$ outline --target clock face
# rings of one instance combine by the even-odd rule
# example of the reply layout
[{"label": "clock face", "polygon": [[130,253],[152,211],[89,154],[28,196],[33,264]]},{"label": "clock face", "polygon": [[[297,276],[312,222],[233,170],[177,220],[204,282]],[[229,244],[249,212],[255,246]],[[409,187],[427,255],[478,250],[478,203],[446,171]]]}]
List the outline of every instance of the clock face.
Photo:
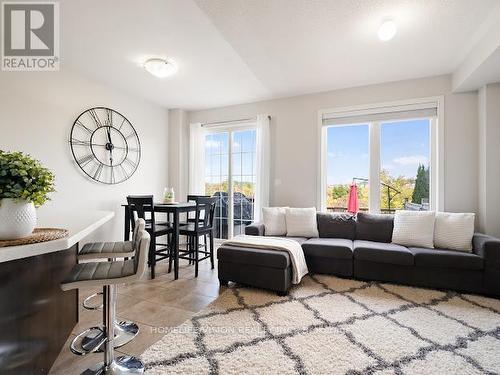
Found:
[{"label": "clock face", "polygon": [[139,165],[141,154],[140,142],[137,134],[131,123],[121,114],[111,109],[103,107],[95,107],[84,112],[78,116],[73,125],[70,136],[70,145],[75,161],[84,173],[95,181],[107,184],[116,184],[124,181],[131,177]]}]

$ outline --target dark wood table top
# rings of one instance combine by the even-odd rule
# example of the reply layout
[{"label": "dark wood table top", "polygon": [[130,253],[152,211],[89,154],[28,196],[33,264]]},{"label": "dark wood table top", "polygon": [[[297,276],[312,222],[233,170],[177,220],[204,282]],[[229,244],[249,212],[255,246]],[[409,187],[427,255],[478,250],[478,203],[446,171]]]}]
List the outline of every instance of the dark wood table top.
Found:
[{"label": "dark wood table top", "polygon": [[[176,208],[195,207],[197,203],[193,202],[184,202],[172,203],[154,202],[154,206],[157,207],[169,207]],[[129,205],[127,204],[122,204],[122,207],[126,207]]]}]

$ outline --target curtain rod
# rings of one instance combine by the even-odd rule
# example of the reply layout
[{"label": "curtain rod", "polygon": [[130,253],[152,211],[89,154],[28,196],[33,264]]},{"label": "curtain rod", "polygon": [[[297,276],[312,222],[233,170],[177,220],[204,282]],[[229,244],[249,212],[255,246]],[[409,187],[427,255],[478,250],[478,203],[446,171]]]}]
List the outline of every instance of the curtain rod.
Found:
[{"label": "curtain rod", "polygon": [[[220,121],[212,122],[201,123],[201,125],[202,127],[212,125],[224,124],[229,123],[245,122],[254,121],[257,119],[257,116],[253,116],[255,117],[239,119],[231,120]],[[269,119],[271,119],[271,116],[268,116]]]}]

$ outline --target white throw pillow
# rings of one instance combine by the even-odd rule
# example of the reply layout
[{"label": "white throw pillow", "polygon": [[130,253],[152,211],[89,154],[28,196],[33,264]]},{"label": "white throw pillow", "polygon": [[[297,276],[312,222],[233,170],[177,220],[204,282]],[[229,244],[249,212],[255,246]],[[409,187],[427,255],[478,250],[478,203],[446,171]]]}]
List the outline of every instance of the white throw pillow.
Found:
[{"label": "white throw pillow", "polygon": [[285,217],[286,209],[289,207],[262,207],[262,213],[263,223],[265,227],[265,236],[284,236],[287,234],[287,230]]},{"label": "white throw pillow", "polygon": [[418,247],[433,248],[434,244],[434,235],[435,215],[435,211],[396,211],[394,218],[394,225],[392,238],[392,242],[400,245],[407,246]]},{"label": "white throw pillow", "polygon": [[319,237],[316,214],[316,208],[312,207],[313,208],[286,208],[286,218],[287,236],[292,237],[306,237],[310,238],[315,237]]},{"label": "white throw pillow", "polygon": [[472,240],[474,232],[475,213],[457,213],[437,212],[436,215],[434,235],[434,246],[437,248],[465,251],[472,251]]}]

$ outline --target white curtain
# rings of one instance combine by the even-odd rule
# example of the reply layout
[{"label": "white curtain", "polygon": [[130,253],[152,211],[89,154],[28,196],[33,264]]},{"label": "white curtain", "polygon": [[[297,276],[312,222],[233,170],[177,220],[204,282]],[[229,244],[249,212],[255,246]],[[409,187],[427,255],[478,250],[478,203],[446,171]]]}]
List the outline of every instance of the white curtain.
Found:
[{"label": "white curtain", "polygon": [[261,215],[262,207],[268,207],[269,205],[270,168],[270,119],[268,115],[257,115],[256,140],[256,158],[255,162],[256,170],[255,172],[256,176],[255,196],[254,205],[254,221],[260,221]]},{"label": "white curtain", "polygon": [[205,194],[205,131],[201,123],[194,123],[190,125],[189,161],[189,171],[188,190],[188,194],[202,195]]}]

